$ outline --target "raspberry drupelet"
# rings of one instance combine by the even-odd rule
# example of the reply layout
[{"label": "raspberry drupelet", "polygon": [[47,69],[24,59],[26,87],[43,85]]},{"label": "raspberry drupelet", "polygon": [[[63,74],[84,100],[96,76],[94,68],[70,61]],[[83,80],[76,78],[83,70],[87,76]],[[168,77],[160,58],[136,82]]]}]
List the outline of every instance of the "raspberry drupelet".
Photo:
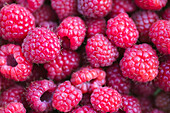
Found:
[{"label": "raspberry drupelet", "polygon": [[140,106],[141,106],[142,113],[150,113],[154,108],[154,103],[151,97],[141,97],[143,96],[139,97]]},{"label": "raspberry drupelet", "polygon": [[70,113],[97,113],[97,111],[95,111],[93,107],[90,105],[85,105],[80,107],[79,107],[72,110]]},{"label": "raspberry drupelet", "polygon": [[8,106],[4,107],[3,112],[0,111],[2,113],[26,113],[26,109],[24,107],[22,103],[18,102],[12,102],[8,104],[6,105]]}]

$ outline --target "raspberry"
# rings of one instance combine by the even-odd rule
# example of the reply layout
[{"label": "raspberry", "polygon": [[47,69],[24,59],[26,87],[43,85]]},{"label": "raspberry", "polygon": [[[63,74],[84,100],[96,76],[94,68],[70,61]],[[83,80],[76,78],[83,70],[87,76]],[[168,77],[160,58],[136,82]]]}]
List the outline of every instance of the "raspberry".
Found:
[{"label": "raspberry", "polygon": [[8,88],[15,85],[16,83],[12,80],[7,79],[1,76],[1,73],[0,75],[0,92],[3,91]]},{"label": "raspberry", "polygon": [[33,63],[45,63],[49,61],[53,60],[59,55],[60,49],[60,42],[59,40],[54,33],[49,30],[45,28],[35,28],[35,29],[30,31],[27,36],[24,40],[22,44],[22,51],[27,60]]},{"label": "raspberry", "polygon": [[163,19],[166,20],[170,20],[170,7],[168,8],[167,8],[163,11],[162,16]]},{"label": "raspberry", "polygon": [[78,104],[82,98],[82,92],[78,89],[77,89],[72,85],[71,84],[69,81],[65,81],[65,82],[60,84],[57,88],[53,96],[53,99],[52,106],[58,110],[62,112],[67,112],[72,110],[72,108],[76,106],[77,104],[78,106]]},{"label": "raspberry", "polygon": [[118,111],[119,108],[122,101],[122,98],[120,94],[115,90],[111,88],[107,87],[101,87],[99,88],[94,90],[92,94],[91,95],[91,102],[95,110],[96,109],[97,111],[106,112],[114,112]]},{"label": "raspberry", "polygon": [[0,7],[1,9],[4,5],[13,3],[14,0],[1,0],[0,3]]},{"label": "raspberry", "polygon": [[89,66],[85,67],[80,68],[78,71],[77,71],[72,74],[71,79],[71,83],[77,87],[79,89],[81,89],[82,93],[86,93],[88,92],[90,93],[95,89],[105,84],[106,81],[105,80],[106,75],[105,71],[104,71],[101,69],[97,68],[93,68]]},{"label": "raspberry", "polygon": [[143,9],[150,10],[159,10],[165,6],[168,0],[134,0],[137,6]]},{"label": "raspberry", "polygon": [[122,13],[118,15],[114,18],[109,19],[107,23],[107,29],[106,33],[108,37],[111,41],[114,44],[119,47],[124,48],[130,47],[136,43],[138,38],[139,33],[138,32],[135,24],[132,19],[127,15],[129,14],[123,13]]},{"label": "raspberry", "polygon": [[70,48],[73,50],[76,50],[83,42],[85,37],[86,29],[84,21],[81,18],[77,17],[68,17],[64,19],[60,24],[57,30],[58,32],[57,31],[57,36],[61,39],[62,43],[62,45],[66,45],[63,43],[68,43],[64,41],[68,41],[70,44],[70,46],[63,47],[67,49]]},{"label": "raspberry", "polygon": [[113,65],[107,68],[106,73],[107,73],[106,80],[107,86],[111,87],[116,90],[121,94],[129,94],[131,86],[131,81],[123,76],[118,63],[114,63]]},{"label": "raspberry", "polygon": [[149,38],[149,30],[150,26],[158,20],[159,20],[159,17],[155,12],[151,11],[139,11],[135,12],[132,16],[132,20],[133,19],[139,32],[140,37],[139,38],[140,41],[143,42],[151,42]]},{"label": "raspberry", "polygon": [[26,36],[28,32],[29,31],[33,29],[34,29],[35,25],[35,20],[32,14],[25,8],[19,5],[15,4],[10,4],[12,5],[7,5],[2,8],[0,12],[0,25],[1,29],[0,30],[2,37],[3,38],[11,42],[15,41],[18,42],[22,41]]},{"label": "raspberry", "polygon": [[100,18],[104,17],[111,11],[112,5],[112,0],[79,0],[77,1],[78,3],[78,9],[79,13],[83,15],[84,16],[88,17],[89,18]]},{"label": "raspberry", "polygon": [[124,57],[121,59],[120,64],[121,69],[123,76],[128,77],[131,79],[135,80],[133,81],[144,82],[151,81],[156,77],[158,73],[158,69],[159,63],[158,58],[155,51],[150,45],[143,43],[144,44],[135,45],[131,48],[127,48],[124,54]]},{"label": "raspberry", "polygon": [[70,112],[72,113],[96,113],[98,112],[94,110],[92,106],[88,105],[86,105],[81,107],[75,108],[75,109]]},{"label": "raspberry", "polygon": [[85,21],[87,26],[87,37],[89,38],[93,36],[98,33],[101,34],[105,35],[103,34],[105,34],[106,26],[106,20],[103,18],[99,19],[89,19]]},{"label": "raspberry", "polygon": [[43,27],[50,30],[51,31],[55,33],[57,28],[57,23],[52,21],[44,21],[39,23],[39,27]]},{"label": "raspberry", "polygon": [[70,16],[74,16],[78,14],[77,11],[77,1],[75,0],[51,0],[51,5],[52,7],[55,11],[58,16],[59,19],[61,20],[65,19],[65,18]]},{"label": "raspberry", "polygon": [[26,113],[26,109],[24,107],[22,103],[16,102],[12,102],[10,103],[4,108],[4,112],[1,113]]},{"label": "raspberry", "polygon": [[164,112],[160,110],[155,108],[156,109],[154,109],[149,113],[164,113]]},{"label": "raspberry", "polygon": [[169,33],[170,29],[170,22],[166,20],[158,20],[157,22],[153,23],[151,27],[150,26],[149,35],[152,41],[156,46],[159,51],[160,52],[164,54],[170,54],[170,31]]},{"label": "raspberry", "polygon": [[139,102],[140,101],[136,98],[132,96],[127,95],[123,95],[122,98],[122,100],[121,109],[127,113],[142,113],[141,108]]},{"label": "raspberry", "polygon": [[32,64],[27,61],[23,54],[21,50],[21,47],[17,45],[12,44],[9,44],[1,46],[0,51],[0,71],[5,78],[12,79],[16,81],[25,81],[29,76],[31,74]]},{"label": "raspberry", "polygon": [[[146,97],[140,97],[139,100],[142,112],[145,113],[150,113],[153,108],[153,103],[151,99],[152,98]],[[140,89],[139,88],[139,90],[140,90]]]},{"label": "raspberry", "polygon": [[56,88],[56,85],[52,82],[54,81],[47,80],[43,79],[45,80],[36,81],[32,82],[28,87],[26,93],[26,99],[29,104],[31,108],[38,112],[49,111],[53,110],[52,109],[52,96]]},{"label": "raspberry", "polygon": [[96,67],[100,67],[109,66],[118,58],[119,54],[116,47],[113,45],[111,43],[104,35],[100,34],[96,34],[96,35],[92,37],[87,40],[86,50],[87,58],[91,65],[91,66]]},{"label": "raspberry", "polygon": [[74,51],[68,50],[63,49],[60,54],[56,59],[51,61],[51,62],[45,64],[44,66],[45,68],[48,72],[48,78],[52,79],[56,81],[59,81],[67,78],[74,70],[78,68],[80,60],[80,58],[79,54]]}]

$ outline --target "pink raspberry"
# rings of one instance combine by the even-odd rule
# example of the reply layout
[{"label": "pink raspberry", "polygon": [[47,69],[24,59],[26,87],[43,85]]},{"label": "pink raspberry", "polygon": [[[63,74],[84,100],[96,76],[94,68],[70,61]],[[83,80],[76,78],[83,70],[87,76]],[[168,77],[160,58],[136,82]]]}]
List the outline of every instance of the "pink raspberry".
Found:
[{"label": "pink raspberry", "polygon": [[137,6],[143,9],[150,10],[159,10],[163,8],[166,4],[168,0],[134,0]]},{"label": "pink raspberry", "polygon": [[116,90],[121,94],[129,94],[131,86],[131,81],[123,76],[118,63],[114,63],[114,64],[106,69],[106,75],[107,73],[106,80],[107,86],[111,87]]},{"label": "pink raspberry", "polygon": [[35,25],[35,19],[33,15],[25,8],[19,5],[15,4],[10,4],[12,5],[7,5],[3,7],[0,11],[0,31],[3,39],[7,40],[11,42],[15,41],[18,42],[22,41],[26,36],[29,31],[33,29],[34,29]]},{"label": "pink raspberry", "polygon": [[76,1],[78,2],[78,9],[79,13],[80,13],[84,16],[88,18],[100,18],[104,17],[111,11],[112,5],[112,0],[80,0]]},{"label": "pink raspberry", "polygon": [[51,5],[52,7],[55,11],[58,16],[59,19],[61,20],[65,19],[65,18],[70,16],[74,16],[78,14],[77,11],[77,1],[75,0],[51,0]]},{"label": "pink raspberry", "polygon": [[39,23],[39,27],[43,27],[50,30],[51,31],[55,33],[58,25],[57,24],[56,22],[50,21],[44,21]]},{"label": "pink raspberry", "polygon": [[14,0],[0,0],[0,7],[1,9],[4,5],[13,3]]},{"label": "pink raspberry", "polygon": [[[140,97],[139,100],[142,112],[143,113],[150,113],[152,111],[153,107],[153,103],[154,103],[150,97]],[[139,88],[139,90],[140,90],[140,89]]]},{"label": "pink raspberry", "polygon": [[136,43],[138,38],[139,32],[138,32],[135,24],[132,19],[127,15],[129,14],[123,13],[122,13],[118,15],[114,18],[109,19],[107,23],[107,29],[106,33],[108,37],[111,41],[114,44],[119,47],[124,48],[130,47]]},{"label": "pink raspberry", "polygon": [[82,98],[82,94],[81,90],[80,90],[76,88],[72,85],[71,84],[69,81],[65,81],[65,82],[60,84],[57,88],[53,96],[53,99],[52,106],[56,109],[62,112],[66,112],[71,111],[73,107],[77,106],[80,101]]},{"label": "pink raspberry", "polygon": [[91,66],[96,67],[100,67],[109,66],[118,58],[119,54],[116,47],[113,45],[111,43],[104,35],[100,34],[96,34],[96,35],[92,37],[87,40],[86,50],[87,58],[91,65]]},{"label": "pink raspberry", "polygon": [[164,112],[163,111],[156,108],[154,109],[149,113],[166,113]]},{"label": "pink raspberry", "polygon": [[162,14],[162,18],[165,20],[170,20],[170,7],[169,7],[165,9]]},{"label": "pink raspberry", "polygon": [[157,22],[153,23],[151,27],[150,26],[149,35],[152,41],[156,46],[159,51],[160,52],[164,54],[170,54],[170,31],[169,33],[170,29],[170,22],[166,20],[158,20]]},{"label": "pink raspberry", "polygon": [[133,81],[144,82],[151,81],[156,77],[158,73],[158,69],[159,63],[158,58],[156,54],[156,51],[149,45],[144,43],[142,44],[132,46],[132,48],[127,48],[124,54],[124,57],[121,59],[120,64],[121,69],[123,76],[128,77],[131,79],[135,80]]},{"label": "pink raspberry", "polygon": [[13,80],[7,79],[2,76],[1,75],[0,73],[0,91],[3,91],[10,87],[15,85],[16,84]]},{"label": "pink raspberry", "polygon": [[70,113],[97,113],[97,111],[95,111],[93,107],[89,105],[87,105],[73,109]]},{"label": "pink raspberry", "polygon": [[51,111],[52,109],[52,96],[56,88],[56,85],[52,82],[54,81],[47,80],[43,79],[45,80],[36,81],[32,82],[28,87],[26,93],[26,99],[29,104],[31,108],[38,112]]},{"label": "pink raspberry", "polygon": [[80,68],[78,71],[77,71],[72,74],[71,79],[71,83],[76,87],[82,91],[82,93],[86,93],[88,92],[90,93],[95,89],[105,84],[106,81],[105,80],[106,75],[105,71],[104,71],[101,69],[97,68],[93,68],[89,66],[85,67]]},{"label": "pink raspberry", "polygon": [[70,48],[73,50],[79,49],[78,48],[83,42],[85,37],[86,29],[84,21],[79,17],[68,17],[64,19],[60,24],[57,30],[57,37],[59,37],[61,39],[62,43],[62,45],[70,45],[65,47],[66,46],[62,47],[67,49]]},{"label": "pink raspberry", "polygon": [[0,71],[5,78],[12,79],[16,81],[25,81],[29,76],[31,74],[32,64],[27,61],[23,54],[21,50],[21,47],[17,45],[12,44],[9,44],[1,46],[0,51]]},{"label": "pink raspberry", "polygon": [[33,63],[45,63],[55,59],[59,54],[60,50],[60,42],[58,38],[54,33],[49,30],[45,28],[35,28],[35,29],[30,31],[27,36],[24,40],[22,44],[22,51],[27,60]]},{"label": "pink raspberry", "polygon": [[150,26],[158,20],[159,20],[159,17],[155,12],[151,11],[139,11],[135,12],[132,16],[132,20],[133,19],[139,32],[140,37],[139,38],[140,41],[143,42],[151,42],[149,38],[149,30]]},{"label": "pink raspberry", "polygon": [[51,61],[51,62],[46,63],[44,66],[45,68],[48,72],[48,78],[53,79],[51,80],[59,81],[65,79],[70,76],[70,75],[73,71],[79,67],[80,59],[80,58],[79,54],[74,51],[68,50],[63,49],[60,53],[60,54],[56,59]]},{"label": "pink raspberry", "polygon": [[115,90],[111,88],[107,87],[101,87],[99,88],[94,90],[92,94],[91,95],[91,102],[95,110],[96,109],[97,111],[106,112],[114,112],[118,111],[119,108],[121,104],[122,100],[122,98],[120,94]]}]

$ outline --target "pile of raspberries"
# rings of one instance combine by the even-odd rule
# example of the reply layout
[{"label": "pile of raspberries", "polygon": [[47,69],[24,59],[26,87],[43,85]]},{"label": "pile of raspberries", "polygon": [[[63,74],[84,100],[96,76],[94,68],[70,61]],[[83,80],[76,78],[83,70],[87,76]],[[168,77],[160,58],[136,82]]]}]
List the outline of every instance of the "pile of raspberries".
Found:
[{"label": "pile of raspberries", "polygon": [[170,0],[0,0],[0,113],[91,113],[170,113]]}]

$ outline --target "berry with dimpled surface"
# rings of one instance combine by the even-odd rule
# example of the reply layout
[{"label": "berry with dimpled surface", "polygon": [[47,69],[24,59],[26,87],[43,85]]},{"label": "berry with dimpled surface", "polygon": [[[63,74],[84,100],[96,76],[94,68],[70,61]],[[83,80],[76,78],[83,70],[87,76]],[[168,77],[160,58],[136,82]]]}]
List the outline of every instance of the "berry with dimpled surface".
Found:
[{"label": "berry with dimpled surface", "polygon": [[0,113],[26,113],[26,109],[24,107],[22,103],[18,102],[12,102],[8,104],[6,105],[8,106],[4,107],[3,111],[4,110],[5,111]]},{"label": "berry with dimpled surface", "polygon": [[84,105],[86,106],[79,107],[72,110],[71,113],[97,113],[97,111],[95,111],[93,107],[89,105]]},{"label": "berry with dimpled surface", "polygon": [[39,27],[43,27],[50,30],[55,33],[58,25],[57,24],[56,22],[50,21],[44,21],[39,23]]},{"label": "berry with dimpled surface", "polygon": [[170,20],[170,7],[168,8],[166,8],[161,15],[163,16],[161,17],[165,20]]},{"label": "berry with dimpled surface", "polygon": [[154,105],[153,99],[152,101],[151,97],[139,97],[139,100],[142,112],[145,113],[150,113],[152,110],[154,106],[153,103]]}]

